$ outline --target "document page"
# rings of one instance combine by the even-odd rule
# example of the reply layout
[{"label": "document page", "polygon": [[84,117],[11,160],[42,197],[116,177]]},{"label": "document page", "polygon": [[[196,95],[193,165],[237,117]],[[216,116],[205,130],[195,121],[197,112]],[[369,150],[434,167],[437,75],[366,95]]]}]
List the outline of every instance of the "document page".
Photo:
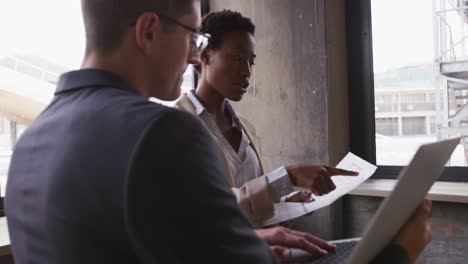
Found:
[{"label": "document page", "polygon": [[336,186],[335,190],[323,196],[317,196],[313,195],[315,201],[308,203],[291,203],[285,202],[279,203],[275,203],[275,214],[272,218],[265,221],[264,226],[272,225],[275,224],[293,219],[309,213],[329,205],[351,191],[372,176],[377,167],[360,158],[352,153],[348,153],[339,163],[336,167],[342,169],[360,172],[358,176],[335,176],[331,178]]}]

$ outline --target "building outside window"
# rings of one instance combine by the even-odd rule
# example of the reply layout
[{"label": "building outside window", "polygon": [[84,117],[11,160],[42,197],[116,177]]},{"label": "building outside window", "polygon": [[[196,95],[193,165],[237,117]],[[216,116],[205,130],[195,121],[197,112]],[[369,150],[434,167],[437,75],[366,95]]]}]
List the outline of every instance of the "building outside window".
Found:
[{"label": "building outside window", "polygon": [[371,0],[374,95],[375,100],[376,159],[377,165],[406,165],[421,144],[461,135],[462,140],[449,162],[448,166],[468,166],[468,66],[468,5],[465,1],[449,0],[396,0],[392,1],[382,0]]}]

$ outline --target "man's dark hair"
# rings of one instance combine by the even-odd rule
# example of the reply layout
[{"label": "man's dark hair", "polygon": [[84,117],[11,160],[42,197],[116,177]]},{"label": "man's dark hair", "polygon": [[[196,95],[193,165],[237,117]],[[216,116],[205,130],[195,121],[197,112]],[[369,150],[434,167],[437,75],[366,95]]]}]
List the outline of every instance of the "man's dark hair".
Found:
[{"label": "man's dark hair", "polygon": [[219,48],[225,35],[232,32],[248,32],[255,36],[255,26],[250,19],[241,15],[241,13],[229,10],[224,10],[222,11],[209,13],[203,17],[202,24],[201,32],[210,34],[211,36],[209,43],[207,48],[215,49]]},{"label": "man's dark hair", "polygon": [[194,0],[82,0],[82,8],[87,40],[86,49],[86,53],[92,50],[96,50],[103,53],[108,53],[114,50],[120,46],[124,35],[132,23],[134,23],[143,12],[150,11],[160,12],[162,14],[176,19],[181,16],[189,12],[192,4]]}]

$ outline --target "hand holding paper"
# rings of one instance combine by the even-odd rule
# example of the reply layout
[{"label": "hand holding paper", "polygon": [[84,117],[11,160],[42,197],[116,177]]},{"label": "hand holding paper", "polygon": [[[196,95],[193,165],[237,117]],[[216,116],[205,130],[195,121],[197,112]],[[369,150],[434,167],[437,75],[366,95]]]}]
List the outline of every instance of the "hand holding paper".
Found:
[{"label": "hand holding paper", "polygon": [[[276,224],[282,222],[296,218],[331,204],[358,186],[370,177],[375,171],[377,167],[371,164],[351,153],[348,153],[346,157],[337,165],[337,171],[333,171],[330,173],[335,173],[344,170],[348,172],[353,171],[359,172],[359,175],[353,177],[336,175],[332,179],[333,183],[336,188],[335,190],[327,194],[320,196],[316,195],[313,197],[315,201],[311,203],[279,203],[275,204],[275,213],[274,217],[264,222],[265,226]],[[325,189],[331,189],[326,181],[321,185]]]},{"label": "hand holding paper", "polygon": [[331,179],[332,176],[357,176],[359,172],[350,171],[326,166],[308,165],[296,165],[294,166],[290,166],[286,168],[290,177],[291,181],[294,186],[305,188],[310,190],[314,194],[320,196],[328,193],[335,190],[336,186]]}]

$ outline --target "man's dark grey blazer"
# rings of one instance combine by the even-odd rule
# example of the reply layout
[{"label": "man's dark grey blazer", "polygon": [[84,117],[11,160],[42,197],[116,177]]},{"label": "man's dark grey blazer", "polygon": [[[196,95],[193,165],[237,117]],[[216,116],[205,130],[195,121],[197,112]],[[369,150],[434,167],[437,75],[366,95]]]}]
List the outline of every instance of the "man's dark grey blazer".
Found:
[{"label": "man's dark grey blazer", "polygon": [[263,241],[257,238],[245,217],[241,212],[229,187],[212,140],[198,120],[188,114],[149,102],[124,81],[111,73],[95,69],[86,69],[61,75],[54,100],[20,137],[14,151],[9,172],[6,200],[6,210],[15,264],[162,263],[275,263],[276,259]]}]

